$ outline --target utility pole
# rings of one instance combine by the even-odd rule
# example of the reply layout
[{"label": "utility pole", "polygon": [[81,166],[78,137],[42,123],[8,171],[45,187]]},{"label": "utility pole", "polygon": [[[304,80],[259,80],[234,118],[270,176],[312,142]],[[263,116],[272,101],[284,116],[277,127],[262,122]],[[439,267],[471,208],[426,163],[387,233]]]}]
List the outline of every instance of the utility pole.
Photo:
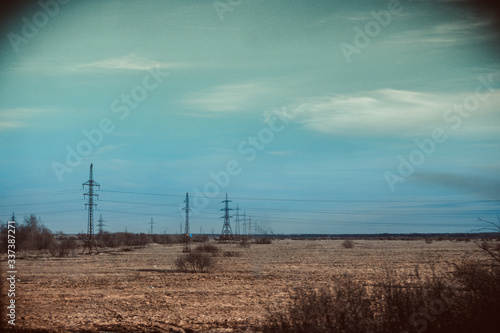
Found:
[{"label": "utility pole", "polygon": [[94,194],[94,187],[98,187],[100,190],[100,185],[93,180],[93,164],[90,165],[90,176],[88,181],[82,184],[83,188],[88,185],[88,193],[84,193],[84,199],[87,195],[89,201],[85,205],[88,209],[88,221],[87,236],[83,250],[82,254],[88,246],[90,255],[92,252],[92,247],[95,247],[97,252],[97,248],[95,243],[94,236],[93,213],[93,209],[97,207],[97,204],[94,203],[94,197],[98,197],[98,194]]},{"label": "utility pole", "polygon": [[186,194],[185,203],[185,207],[182,209],[184,210],[186,215],[185,224],[185,228],[184,243],[183,252],[191,252],[190,241],[189,219],[189,210],[190,212],[189,203],[189,197],[187,192]]},{"label": "utility pole", "polygon": [[227,193],[226,194],[226,199],[221,202],[225,204],[225,207],[219,211],[224,211],[224,215],[220,218],[224,218],[224,222],[220,237],[219,238],[219,242],[223,242],[234,241],[234,237],[232,233],[230,222],[230,218],[233,217],[229,215],[229,211],[231,210],[228,205],[228,203],[232,201],[228,200]]}]

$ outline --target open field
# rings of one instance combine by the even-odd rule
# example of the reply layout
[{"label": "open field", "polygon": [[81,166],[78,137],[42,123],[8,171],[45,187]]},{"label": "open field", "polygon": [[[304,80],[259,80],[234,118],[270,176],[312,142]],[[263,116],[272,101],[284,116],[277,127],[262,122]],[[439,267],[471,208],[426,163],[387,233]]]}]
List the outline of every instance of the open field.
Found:
[{"label": "open field", "polygon": [[310,285],[317,287],[330,284],[333,277],[346,274],[369,285],[375,284],[385,276],[388,268],[401,272],[411,273],[418,264],[422,275],[430,274],[430,264],[434,264],[438,274],[446,274],[450,269],[449,262],[456,262],[464,258],[482,258],[486,256],[474,242],[438,241],[428,244],[421,240],[355,240],[354,248],[343,248],[341,240],[276,240],[271,244],[253,244],[248,248],[242,248],[236,244],[215,244],[223,250],[241,252],[241,257],[216,257],[217,267],[211,273],[186,273],[177,271],[174,261],[182,252],[182,244],[164,245],[152,244],[129,251],[118,251],[62,258],[42,257],[27,257],[17,261],[17,326],[24,328],[44,328],[63,332],[82,331],[123,332],[127,331],[162,332],[253,332],[266,314],[268,306],[286,304],[290,290],[296,287]]}]

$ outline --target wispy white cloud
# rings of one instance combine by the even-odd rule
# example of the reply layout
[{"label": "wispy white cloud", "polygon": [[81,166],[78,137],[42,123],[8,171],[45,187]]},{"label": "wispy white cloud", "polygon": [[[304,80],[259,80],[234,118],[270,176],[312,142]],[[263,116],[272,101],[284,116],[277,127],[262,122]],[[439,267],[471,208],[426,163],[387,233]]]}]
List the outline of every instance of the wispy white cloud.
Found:
[{"label": "wispy white cloud", "polygon": [[442,45],[443,46],[459,45],[482,39],[494,38],[493,34],[486,33],[483,29],[488,27],[491,23],[486,20],[480,20],[473,18],[466,19],[462,19],[450,22],[426,26],[419,29],[407,30],[394,34],[388,41],[390,43],[395,42],[399,45],[403,45],[410,44],[414,45],[429,44],[435,44],[434,46]]},{"label": "wispy white cloud", "polygon": [[26,127],[28,125],[28,121],[34,116],[47,112],[48,110],[44,109],[30,108],[15,108],[13,109],[8,109],[0,110],[0,131],[6,130]]},{"label": "wispy white cloud", "polygon": [[[412,135],[417,132],[443,126],[443,116],[445,112],[453,108],[453,104],[460,104],[469,96],[474,96],[474,92],[455,94],[445,94],[427,93],[389,89],[380,89],[375,91],[363,92],[346,95],[336,95],[316,97],[307,99],[298,104],[288,106],[286,112],[295,116],[296,121],[315,131],[326,133],[357,136],[362,135],[381,135],[406,134]],[[481,114],[463,121],[475,126],[468,126],[468,130],[484,130],[485,126],[491,122],[491,115],[497,111],[496,105],[500,102],[500,92],[496,91],[485,101],[480,104]]]},{"label": "wispy white cloud", "polygon": [[118,150],[121,148],[127,146],[124,144],[118,144],[114,145],[108,145],[100,147],[97,151],[96,154],[104,154]]},{"label": "wispy white cloud", "polygon": [[261,82],[247,82],[228,85],[221,85],[202,91],[191,94],[182,102],[192,108],[200,111],[223,112],[238,111],[242,110],[258,97],[269,93],[267,85]]},{"label": "wispy white cloud", "polygon": [[78,65],[79,68],[96,68],[113,69],[136,70],[146,70],[156,68],[158,67],[163,68],[177,68],[186,67],[188,64],[178,63],[171,63],[156,61],[141,57],[137,56],[134,54],[130,54],[122,57],[112,58],[96,61],[91,63],[83,64]]}]

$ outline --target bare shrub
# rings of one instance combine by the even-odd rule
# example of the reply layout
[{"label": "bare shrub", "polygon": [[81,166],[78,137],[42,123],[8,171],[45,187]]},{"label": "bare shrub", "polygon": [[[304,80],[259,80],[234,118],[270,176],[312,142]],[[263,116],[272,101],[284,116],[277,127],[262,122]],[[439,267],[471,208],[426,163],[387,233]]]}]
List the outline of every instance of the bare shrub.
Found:
[{"label": "bare shrub", "polygon": [[270,308],[263,329],[263,333],[280,332],[294,333],[311,332],[365,332],[367,328],[373,326],[374,311],[370,297],[362,285],[349,279],[335,281],[333,288],[322,288],[318,290],[311,288],[298,288],[290,293],[291,303],[290,308]]},{"label": "bare shrub", "polygon": [[472,261],[465,261],[454,265],[453,275],[433,276],[425,279],[419,276],[417,269],[415,276],[399,275],[389,271],[383,283],[370,288],[347,277],[342,280],[336,279],[331,287],[322,289],[300,288],[290,293],[290,307],[270,308],[262,328],[265,333],[287,333],[360,332],[427,332],[431,333],[444,332],[490,332],[492,327],[496,327],[500,310],[500,268],[484,262]]},{"label": "bare shrub", "polygon": [[242,248],[248,248],[252,245],[251,244],[248,240],[247,238],[243,238],[239,243],[239,246]]},{"label": "bare shrub", "polygon": [[223,257],[241,257],[242,253],[241,252],[233,251],[224,251],[223,253]]},{"label": "bare shrub", "polygon": [[345,248],[354,248],[354,241],[350,239],[347,239],[342,242],[342,246]]},{"label": "bare shrub", "polygon": [[272,244],[272,239],[267,237],[258,237],[260,238],[256,238],[253,242],[255,244]]},{"label": "bare shrub", "polygon": [[55,240],[54,236],[51,231],[44,226],[40,218],[33,214],[25,216],[23,223],[18,226],[16,232],[18,234],[16,237],[16,249],[20,251],[26,250],[29,251],[46,250],[50,250]]},{"label": "bare shrub", "polygon": [[214,268],[215,264],[213,256],[207,253],[196,251],[194,251],[187,254],[182,255],[177,258],[175,262],[176,267],[181,271],[186,272],[204,272],[212,270]]},{"label": "bare shrub", "polygon": [[52,256],[57,257],[65,257],[69,255],[70,253],[74,253],[77,247],[76,241],[73,239],[63,239],[65,240],[54,242],[53,244],[49,251]]},{"label": "bare shrub", "polygon": [[212,256],[216,256],[218,255],[220,251],[219,247],[216,246],[212,244],[204,244],[198,246],[193,250],[194,252],[203,253],[208,253],[212,255]]}]

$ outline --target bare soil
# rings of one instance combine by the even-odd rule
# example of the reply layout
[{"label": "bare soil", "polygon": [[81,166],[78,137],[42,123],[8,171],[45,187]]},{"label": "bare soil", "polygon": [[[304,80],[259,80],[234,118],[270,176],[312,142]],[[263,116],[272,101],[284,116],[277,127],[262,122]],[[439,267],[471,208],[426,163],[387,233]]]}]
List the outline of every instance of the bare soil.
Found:
[{"label": "bare soil", "polygon": [[[290,289],[306,285],[318,287],[331,284],[333,278],[347,274],[367,284],[376,284],[385,276],[388,269],[411,274],[418,264],[421,274],[430,274],[432,266],[439,275],[451,270],[449,263],[458,261],[463,258],[484,257],[484,253],[473,242],[439,241],[427,244],[422,240],[401,241],[355,240],[355,248],[347,249],[341,245],[342,240],[276,240],[271,244],[253,245],[248,248],[241,248],[236,244],[217,244],[222,250],[241,252],[241,257],[215,257],[218,266],[210,273],[187,273],[177,271],[174,261],[182,252],[182,245],[163,245],[153,244],[130,251],[110,250],[93,255],[77,255],[64,258],[54,258],[46,256],[27,257],[17,260],[18,279],[16,296],[17,314],[16,326],[20,328],[47,329],[60,332],[255,332],[266,315],[268,307],[286,306]],[[2,270],[7,271],[4,260]]]}]

